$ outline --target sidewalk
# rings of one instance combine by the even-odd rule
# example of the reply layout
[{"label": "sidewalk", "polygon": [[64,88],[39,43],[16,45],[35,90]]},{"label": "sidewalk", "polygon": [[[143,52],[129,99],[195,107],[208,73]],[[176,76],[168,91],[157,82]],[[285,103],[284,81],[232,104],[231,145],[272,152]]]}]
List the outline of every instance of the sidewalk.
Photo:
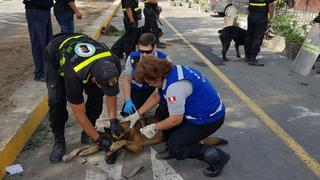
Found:
[{"label": "sidewalk", "polygon": [[[46,114],[48,109],[47,104],[47,100],[46,95],[47,91],[44,83],[32,81],[27,81],[24,85],[17,90],[9,99],[12,105],[7,109],[5,113],[1,114],[0,117],[1,122],[0,129],[1,134],[0,139],[0,180],[5,174],[5,168],[15,161],[16,157],[20,152],[23,148],[25,144],[43,119]],[[109,23],[113,15],[119,7],[121,1],[114,1],[116,2],[106,9],[100,17],[93,22],[91,26],[88,26],[83,29],[83,33],[90,35],[90,33],[94,39],[99,39],[101,34],[99,28]]]}]

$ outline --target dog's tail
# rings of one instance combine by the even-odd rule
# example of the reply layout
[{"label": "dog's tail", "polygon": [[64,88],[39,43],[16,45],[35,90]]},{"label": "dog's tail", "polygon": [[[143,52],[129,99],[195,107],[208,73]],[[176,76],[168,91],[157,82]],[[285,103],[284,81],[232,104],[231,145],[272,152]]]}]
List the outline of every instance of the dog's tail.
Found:
[{"label": "dog's tail", "polygon": [[217,33],[221,34],[223,30],[223,29],[217,31],[219,32]]}]

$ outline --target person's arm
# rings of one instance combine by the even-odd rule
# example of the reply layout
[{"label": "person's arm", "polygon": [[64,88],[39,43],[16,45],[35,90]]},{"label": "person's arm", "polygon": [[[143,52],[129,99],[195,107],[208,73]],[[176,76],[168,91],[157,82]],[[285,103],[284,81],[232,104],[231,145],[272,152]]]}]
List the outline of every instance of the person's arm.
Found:
[{"label": "person's arm", "polygon": [[131,62],[131,56],[128,56],[127,61],[126,59],[125,69],[124,67],[122,78],[123,76],[123,84],[122,89],[123,87],[123,93],[125,100],[125,101],[131,98],[131,88],[132,74],[133,70],[130,60]]},{"label": "person's arm", "polygon": [[86,110],[85,105],[84,103],[80,104],[71,104],[71,108],[76,120],[81,127],[93,140],[97,140],[99,136],[99,135],[95,128],[94,128],[86,114]]},{"label": "person's arm", "polygon": [[160,1],[158,0],[148,0],[143,2],[147,3],[158,3]]},{"label": "person's arm", "polygon": [[127,15],[129,19],[129,22],[134,22],[133,13],[131,7],[127,7],[126,10]]},{"label": "person's arm", "polygon": [[157,123],[155,128],[158,130],[164,130],[172,128],[182,123],[184,117],[186,100],[191,94],[193,90],[191,82],[190,82],[186,80],[182,80],[177,82],[170,85],[167,90],[167,100],[169,115],[169,117],[164,120]]},{"label": "person's arm", "polygon": [[156,124],[156,130],[165,130],[170,129],[182,123],[184,115],[173,115],[157,123]]},{"label": "person's arm", "polygon": [[81,19],[82,17],[82,15],[79,11],[75,4],[75,2],[68,2],[69,7],[72,9],[78,19]]},{"label": "person's arm", "polygon": [[273,2],[268,4],[269,8],[269,21],[271,21],[273,17],[274,9],[274,3]]},{"label": "person's arm", "polygon": [[130,98],[131,100],[131,95],[130,97],[131,91],[131,82],[132,78],[130,76],[124,75],[123,78],[123,93],[125,101],[129,100]]},{"label": "person's arm", "polygon": [[117,115],[116,117],[117,107],[117,96],[106,96],[106,106],[108,111],[109,119],[116,119]]},{"label": "person's arm", "polygon": [[155,106],[160,102],[160,96],[156,90],[155,92],[152,92],[154,93],[150,95],[150,96],[145,102],[138,110],[138,112],[141,116],[142,115],[147,112]]}]

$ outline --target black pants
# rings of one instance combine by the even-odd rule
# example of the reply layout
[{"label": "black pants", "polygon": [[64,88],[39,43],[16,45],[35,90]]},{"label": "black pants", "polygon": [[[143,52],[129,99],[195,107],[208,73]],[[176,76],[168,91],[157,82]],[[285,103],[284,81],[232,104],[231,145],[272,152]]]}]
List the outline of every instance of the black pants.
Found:
[{"label": "black pants", "polygon": [[248,16],[248,24],[247,33],[245,41],[245,53],[247,58],[256,58],[256,57],[260,51],[260,47],[263,41],[264,35],[267,29],[268,21],[268,19],[267,14],[253,14]]},{"label": "black pants", "polygon": [[[201,155],[202,150],[207,148],[205,145],[198,143],[215,132],[221,127],[224,122],[224,117],[219,120],[201,125],[193,125],[189,123],[184,119],[183,123],[169,130],[163,131],[164,137],[164,141],[166,141],[166,147],[177,160],[181,160],[189,158],[197,158],[203,161],[203,155]],[[159,120],[163,120],[169,116],[168,109],[166,105],[160,104],[156,112],[156,116]]]},{"label": "black pants", "polygon": [[[48,58],[48,54],[45,50],[44,55],[44,62],[46,74],[46,81],[48,92],[49,119],[53,134],[55,135],[55,138],[64,138],[64,134],[65,124],[68,119],[68,112],[66,108],[66,102],[65,81],[63,77],[58,75],[59,65],[53,61],[53,59]],[[86,114],[89,119],[94,126],[95,122],[102,112],[103,98],[104,95],[100,88],[94,85],[85,86],[85,91],[88,97],[85,104],[86,108]]]},{"label": "black pants", "polygon": [[137,29],[132,29],[129,24],[129,20],[126,18],[125,17],[123,21],[125,29],[125,33],[121,38],[117,40],[113,46],[111,48],[111,52],[119,57],[121,57],[123,52],[125,52],[127,58],[129,56],[131,52],[135,50],[135,41]]},{"label": "black pants", "polygon": [[145,16],[145,22],[144,27],[146,32],[151,33],[153,33],[157,39],[157,42],[162,33],[161,29],[158,26],[158,24],[155,10],[149,7],[145,7],[143,11]]}]

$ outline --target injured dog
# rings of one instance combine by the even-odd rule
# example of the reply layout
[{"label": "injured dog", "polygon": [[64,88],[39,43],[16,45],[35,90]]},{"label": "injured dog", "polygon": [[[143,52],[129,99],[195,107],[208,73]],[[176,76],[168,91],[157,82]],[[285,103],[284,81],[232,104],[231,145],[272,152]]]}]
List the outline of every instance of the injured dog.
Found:
[{"label": "injured dog", "polygon": [[[106,136],[112,140],[112,144],[109,149],[111,151],[105,153],[105,157],[106,163],[111,164],[115,162],[117,157],[117,153],[120,149],[124,147],[129,150],[133,152],[138,154],[143,151],[143,146],[147,145],[156,144],[162,142],[163,135],[160,130],[154,137],[150,139],[141,134],[139,130],[147,125],[158,122],[158,120],[154,117],[143,117],[137,122],[133,128],[129,128],[129,122],[121,122],[121,126],[124,128],[124,133],[119,136],[112,135],[109,128],[103,127],[105,132],[101,132]],[[71,152],[63,157],[63,162],[67,162],[73,159],[77,156],[83,157],[94,153],[98,151],[99,149],[97,145],[93,145],[91,146],[87,146],[76,149]],[[209,137],[199,142],[203,144],[214,145],[224,145],[229,142],[225,140],[220,138],[214,137]]]},{"label": "injured dog", "polygon": [[235,47],[238,59],[239,58],[241,57],[239,50],[239,46],[242,45],[244,45],[247,31],[243,29],[236,26],[228,26],[223,29],[218,31],[220,40],[221,40],[222,46],[222,53],[223,59],[224,61],[228,61],[226,54],[229,48],[230,44],[232,40],[235,42]]}]

